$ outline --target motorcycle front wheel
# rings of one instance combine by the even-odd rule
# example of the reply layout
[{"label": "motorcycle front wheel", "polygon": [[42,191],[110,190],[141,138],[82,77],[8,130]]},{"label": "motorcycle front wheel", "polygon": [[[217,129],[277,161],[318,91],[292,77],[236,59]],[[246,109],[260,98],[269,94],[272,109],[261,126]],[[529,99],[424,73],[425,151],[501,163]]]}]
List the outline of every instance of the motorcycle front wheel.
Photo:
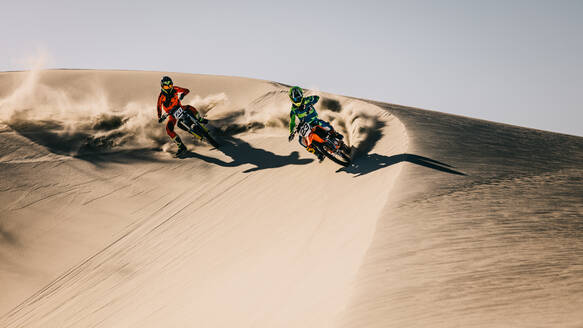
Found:
[{"label": "motorcycle front wheel", "polygon": [[328,147],[327,145],[323,144],[324,145],[319,145],[320,149],[319,150],[327,157],[331,160],[340,165],[345,166],[345,167],[350,165],[350,158],[345,155],[344,153],[340,152],[336,152]]},{"label": "motorcycle front wheel", "polygon": [[218,148],[220,147],[220,144],[209,134],[207,130],[201,127],[200,125],[196,124],[195,123],[195,127],[194,132],[199,135],[203,136],[203,139],[207,140],[213,147]]}]

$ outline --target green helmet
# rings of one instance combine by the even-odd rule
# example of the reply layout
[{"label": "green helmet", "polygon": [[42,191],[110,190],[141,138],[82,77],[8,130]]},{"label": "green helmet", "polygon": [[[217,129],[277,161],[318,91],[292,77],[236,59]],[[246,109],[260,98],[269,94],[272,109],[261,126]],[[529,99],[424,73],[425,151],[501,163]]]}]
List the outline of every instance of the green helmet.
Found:
[{"label": "green helmet", "polygon": [[294,86],[290,89],[289,94],[289,96],[294,105],[299,106],[301,105],[303,98],[303,90],[298,86]]}]

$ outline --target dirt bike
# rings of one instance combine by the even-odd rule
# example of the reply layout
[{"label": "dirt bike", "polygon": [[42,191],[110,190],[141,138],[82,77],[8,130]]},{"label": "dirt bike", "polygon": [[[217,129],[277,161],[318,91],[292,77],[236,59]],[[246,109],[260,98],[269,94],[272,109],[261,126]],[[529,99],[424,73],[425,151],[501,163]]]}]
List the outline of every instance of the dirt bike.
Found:
[{"label": "dirt bike", "polygon": [[189,110],[185,110],[181,107],[177,107],[164,114],[159,118],[159,123],[161,123],[170,115],[174,117],[177,121],[177,125],[181,128],[187,131],[200,141],[205,140],[213,146],[213,147],[218,148],[220,145],[214,138],[210,136],[208,129],[205,125],[197,120]]},{"label": "dirt bike", "polygon": [[313,147],[314,149],[338,164],[344,166],[349,166],[351,161],[350,154],[350,148],[339,138],[334,134],[331,133],[319,125],[312,126],[306,122],[302,122],[297,127],[293,134],[294,137],[297,132],[301,138],[304,138],[306,144]]}]

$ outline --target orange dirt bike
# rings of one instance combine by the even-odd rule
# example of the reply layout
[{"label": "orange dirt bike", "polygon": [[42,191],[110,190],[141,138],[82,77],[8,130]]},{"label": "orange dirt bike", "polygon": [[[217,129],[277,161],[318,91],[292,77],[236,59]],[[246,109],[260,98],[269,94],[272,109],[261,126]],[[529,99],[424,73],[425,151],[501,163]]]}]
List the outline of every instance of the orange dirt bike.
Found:
[{"label": "orange dirt bike", "polygon": [[312,126],[306,122],[301,122],[294,132],[299,134],[300,138],[304,138],[305,144],[313,147],[316,151],[321,153],[338,164],[344,166],[349,166],[351,161],[350,154],[350,149],[342,140],[319,125]]},{"label": "orange dirt bike", "polygon": [[165,113],[160,117],[159,122],[163,122],[169,115],[173,116],[177,121],[177,125],[184,130],[187,131],[194,136],[197,140],[205,140],[213,146],[213,147],[217,148],[221,145],[212,137],[211,137],[207,128],[204,124],[195,119],[190,111],[185,110],[181,107],[177,107],[173,109],[168,113]]}]

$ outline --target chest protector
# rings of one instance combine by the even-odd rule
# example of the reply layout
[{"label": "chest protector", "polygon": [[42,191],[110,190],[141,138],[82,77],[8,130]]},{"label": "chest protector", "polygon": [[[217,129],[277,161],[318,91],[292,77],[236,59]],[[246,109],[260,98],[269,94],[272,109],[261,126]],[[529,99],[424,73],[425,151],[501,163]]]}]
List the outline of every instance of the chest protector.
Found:
[{"label": "chest protector", "polygon": [[302,104],[294,109],[297,116],[302,122],[306,121],[311,123],[317,116],[317,113],[312,105],[308,105]]},{"label": "chest protector", "polygon": [[176,99],[173,98],[177,98],[177,95],[175,90],[173,89],[167,94],[162,94],[163,98],[163,104],[165,108],[170,108],[170,107],[173,103],[177,103],[177,101],[172,101]]}]

